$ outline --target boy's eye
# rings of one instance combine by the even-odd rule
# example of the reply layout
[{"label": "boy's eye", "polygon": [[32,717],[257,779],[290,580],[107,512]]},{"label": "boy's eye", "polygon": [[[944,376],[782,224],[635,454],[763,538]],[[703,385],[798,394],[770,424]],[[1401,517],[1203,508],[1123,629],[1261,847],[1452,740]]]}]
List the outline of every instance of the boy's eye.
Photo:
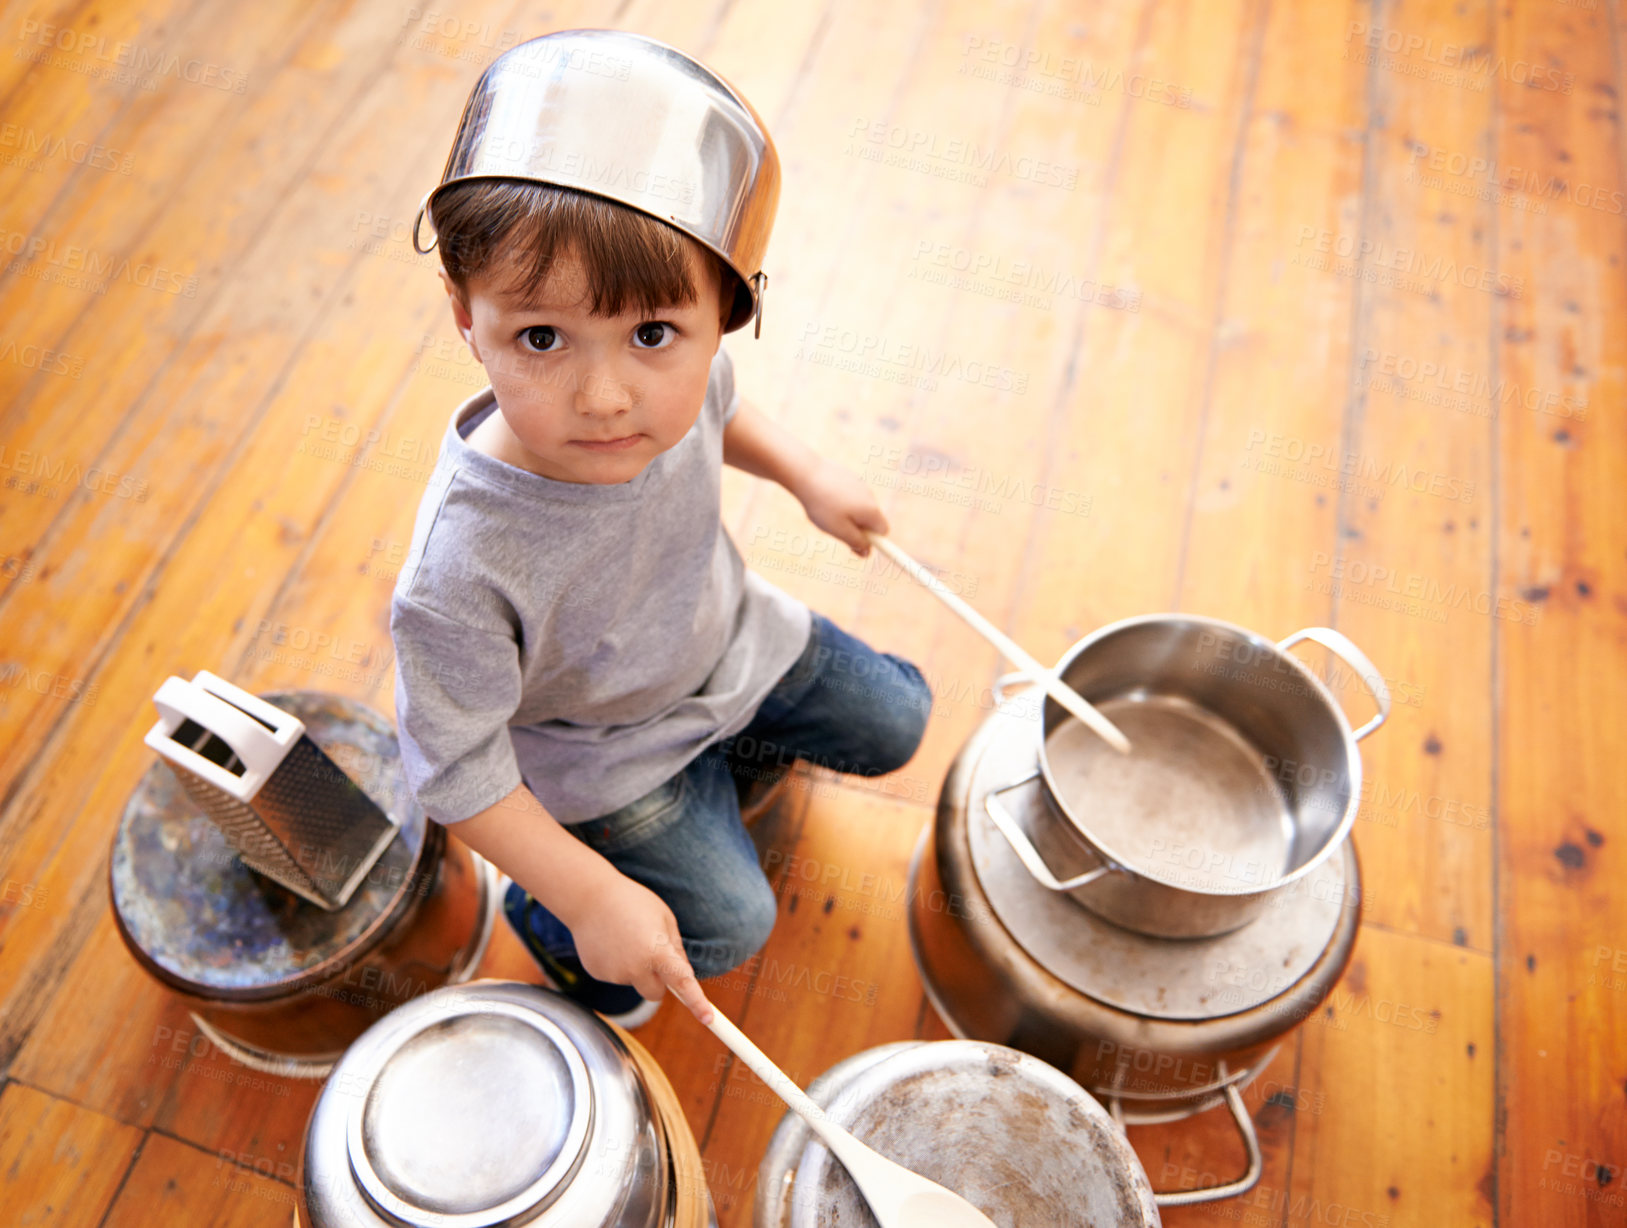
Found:
[{"label": "boy's eye", "polygon": [[635,329],[635,338],[642,348],[665,348],[675,337],[676,331],[673,326],[664,322],[645,322]]},{"label": "boy's eye", "polygon": [[555,330],[549,326],[536,326],[527,329],[521,335],[527,345],[537,351],[544,352],[552,348],[555,337]]}]

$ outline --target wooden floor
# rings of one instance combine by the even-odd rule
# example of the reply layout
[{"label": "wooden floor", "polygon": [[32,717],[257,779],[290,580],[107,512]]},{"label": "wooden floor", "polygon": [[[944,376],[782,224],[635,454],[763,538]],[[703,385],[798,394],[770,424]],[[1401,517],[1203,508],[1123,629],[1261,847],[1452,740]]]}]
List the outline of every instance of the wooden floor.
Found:
[{"label": "wooden floor", "polygon": [[[1379,664],[1397,698],[1392,721],[1362,748],[1370,782],[1356,832],[1368,892],[1356,954],[1331,1011],[1298,1029],[1248,1097],[1265,1146],[1265,1175],[1246,1200],[1166,1213],[1166,1224],[1582,1226],[1627,1223],[1627,769],[1626,166],[1627,15],[1619,1],[1106,0],[1102,3],[508,3],[13,0],[0,25],[0,606],[0,1220],[24,1225],[285,1225],[311,1084],[253,1079],[205,1042],[169,1059],[187,1014],[127,957],[110,919],[105,878],[112,825],[152,754],[141,744],[158,681],[206,667],[254,689],[320,686],[392,711],[388,600],[449,409],[483,383],[455,335],[436,277],[406,238],[420,196],[438,177],[466,91],[499,48],[554,28],[613,25],[668,40],[719,67],[770,122],[785,171],[762,339],[729,338],[747,397],[875,486],[898,540],[1043,659],[1110,619],[1172,609],[1219,616],[1277,637],[1314,623],[1343,629]],[[898,790],[800,790],[753,832],[783,899],[780,921],[756,968],[711,982],[713,998],[803,1083],[848,1053],[891,1040],[949,1034],[923,998],[902,920],[868,916],[857,890],[811,888],[795,867],[812,861],[899,884],[951,759],[986,713],[976,696],[1005,664],[928,593],[818,535],[785,491],[729,471],[722,510],[749,565],[876,646],[917,659],[942,699]],[[723,1228],[749,1224],[757,1161],[781,1108],[671,1001],[639,1035],[666,1068],[694,1129]],[[1131,1132],[1155,1185],[1182,1185],[1242,1163],[1221,1122],[1205,1119]],[[501,926],[482,972],[537,979]],[[874,1002],[813,992],[808,972],[874,985]],[[357,464],[319,445],[370,439]],[[905,355],[948,355],[933,375]]]}]

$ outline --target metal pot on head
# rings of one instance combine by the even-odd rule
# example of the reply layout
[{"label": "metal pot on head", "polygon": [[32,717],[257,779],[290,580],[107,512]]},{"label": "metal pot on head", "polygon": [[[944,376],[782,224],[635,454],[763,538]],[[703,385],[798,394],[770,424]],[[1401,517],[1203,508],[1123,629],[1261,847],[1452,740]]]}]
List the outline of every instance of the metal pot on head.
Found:
[{"label": "metal pot on head", "polygon": [[[1159,937],[1195,938],[1227,934],[1259,916],[1275,896],[1310,877],[1334,855],[1351,829],[1360,801],[1361,766],[1357,743],[1385,722],[1390,695],[1380,673],[1354,643],[1332,628],[1310,627],[1277,642],[1221,620],[1182,614],[1154,614],[1110,623],[1078,642],[1056,666],[1061,678],[1117,725],[1134,745],[1130,755],[1119,755],[1047,694],[1039,726],[1038,767],[988,794],[987,814],[1037,882],[1124,928]],[[1096,864],[1076,874],[1060,877],[1014,819],[1004,795],[1023,788],[1040,790],[1050,814]],[[1377,702],[1377,714],[1354,732],[1330,689],[1289,650],[1306,639],[1322,644],[1356,672]]]}]

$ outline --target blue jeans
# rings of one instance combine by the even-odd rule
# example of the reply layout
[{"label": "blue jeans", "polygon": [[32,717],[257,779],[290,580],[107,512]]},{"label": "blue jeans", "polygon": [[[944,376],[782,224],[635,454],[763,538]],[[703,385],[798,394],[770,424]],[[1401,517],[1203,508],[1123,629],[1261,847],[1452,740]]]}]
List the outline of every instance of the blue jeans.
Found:
[{"label": "blue jeans", "polygon": [[614,811],[566,828],[629,877],[651,889],[672,909],[688,957],[698,978],[718,976],[742,964],[765,944],[777,916],[777,898],[760,865],[756,848],[740,817],[736,778],[760,776],[801,759],[846,774],[873,776],[895,771],[911,759],[923,738],[933,693],[916,666],[899,656],[877,652],[814,611],[811,632],[803,652],[765,697],[751,721],[739,732],[709,744],[688,766],[643,796]]}]

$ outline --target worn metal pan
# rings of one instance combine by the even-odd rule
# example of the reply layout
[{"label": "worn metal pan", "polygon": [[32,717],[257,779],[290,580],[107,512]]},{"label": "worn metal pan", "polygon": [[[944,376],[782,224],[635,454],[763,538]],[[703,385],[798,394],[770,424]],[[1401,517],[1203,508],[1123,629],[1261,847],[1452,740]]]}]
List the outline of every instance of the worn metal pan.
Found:
[{"label": "worn metal pan", "polygon": [[[986,796],[987,813],[1036,881],[1124,928],[1160,937],[1189,938],[1225,934],[1258,917],[1275,895],[1315,871],[1336,851],[1351,829],[1360,801],[1361,765],[1357,743],[1382,725],[1390,709],[1390,694],[1378,670],[1349,638],[1327,627],[1307,628],[1276,642],[1229,622],[1187,614],[1152,614],[1111,623],[1076,643],[1056,666],[1059,675],[1125,733],[1135,750],[1121,757],[1047,695],[1038,727],[1038,769]],[[1023,787],[1040,788],[1057,820],[1099,864],[1084,872],[1059,880],[1010,813],[1000,795]],[[1289,650],[1307,639],[1325,647],[1362,680],[1377,703],[1377,714],[1354,731],[1330,689]]]}]

